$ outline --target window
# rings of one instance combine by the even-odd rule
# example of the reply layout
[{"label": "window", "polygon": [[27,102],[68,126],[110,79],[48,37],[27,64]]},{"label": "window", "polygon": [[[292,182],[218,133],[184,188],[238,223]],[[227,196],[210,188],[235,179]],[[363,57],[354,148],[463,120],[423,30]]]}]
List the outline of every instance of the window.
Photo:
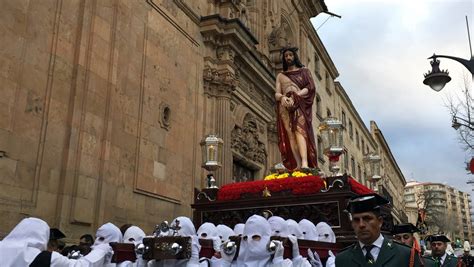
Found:
[{"label": "window", "polygon": [[344,111],[342,111],[342,116],[341,114],[342,122],[343,126],[346,127],[346,116]]},{"label": "window", "polygon": [[320,80],[322,79],[321,74],[320,63],[320,59],[316,52],[314,55],[314,69],[316,77]]},{"label": "window", "polygon": [[364,155],[364,151],[365,143],[362,137],[361,139],[361,144],[362,152]]},{"label": "window", "polygon": [[364,177],[362,177],[361,167],[362,166],[358,165],[358,178],[360,182],[361,180],[361,183],[365,183],[362,181],[364,181]]},{"label": "window", "polygon": [[349,156],[346,150],[344,153],[344,164],[343,168],[347,174],[348,171],[349,173]]},{"label": "window", "polygon": [[316,115],[320,118],[322,118],[321,109],[321,99],[319,95],[317,93],[316,95]]},{"label": "window", "polygon": [[349,135],[351,138],[352,140],[353,134],[353,130],[352,123],[349,119]]},{"label": "window", "polygon": [[356,131],[356,144],[357,148],[360,148],[359,135],[358,131]]},{"label": "window", "polygon": [[327,117],[331,117],[332,114],[329,108],[327,108]]},{"label": "window", "polygon": [[330,72],[326,72],[325,81],[325,85],[327,93],[330,95],[333,93],[330,91],[331,87],[331,79],[329,73]]},{"label": "window", "polygon": [[355,165],[355,161],[353,157],[351,157],[351,172],[353,176],[356,175]]}]

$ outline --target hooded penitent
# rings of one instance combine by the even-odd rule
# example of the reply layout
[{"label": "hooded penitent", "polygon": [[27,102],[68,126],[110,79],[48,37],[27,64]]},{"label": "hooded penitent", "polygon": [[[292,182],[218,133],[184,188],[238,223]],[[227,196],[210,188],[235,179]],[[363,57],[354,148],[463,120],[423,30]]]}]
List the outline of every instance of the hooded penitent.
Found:
[{"label": "hooded penitent", "polygon": [[234,230],[235,235],[237,235],[238,236],[243,234],[243,232],[245,224],[241,223],[235,225],[233,230]]},{"label": "hooded penitent", "polygon": [[221,224],[220,224],[216,226],[217,230],[217,232],[221,240],[221,242],[225,242],[228,241],[230,236],[234,236],[235,234],[233,230],[229,227],[225,225]]},{"label": "hooded penitent", "polygon": [[302,219],[299,223],[300,229],[301,229],[303,233],[303,238],[301,239],[309,240],[318,241],[318,236],[317,232],[316,227],[312,222],[306,219]]},{"label": "hooded penitent", "polygon": [[94,244],[91,246],[92,250],[99,249],[105,250],[108,252],[104,255],[91,253],[86,256],[87,260],[91,262],[93,267],[100,266],[117,266],[111,263],[112,250],[108,243],[115,242],[122,242],[122,234],[119,228],[113,224],[109,222],[99,227],[96,233],[96,238]]},{"label": "hooded penitent", "polygon": [[334,232],[330,226],[326,223],[325,222],[321,222],[316,225],[316,230],[318,234],[318,239],[317,241],[333,243],[337,242],[336,241],[336,237]]},{"label": "hooded penitent", "polygon": [[287,222],[281,217],[277,216],[273,216],[268,219],[271,229],[271,235],[273,236],[277,236],[286,237],[289,235]]},{"label": "hooded penitent", "polygon": [[207,222],[202,224],[199,228],[197,232],[198,237],[200,238],[213,240],[213,246],[215,251],[220,251],[221,240],[218,234],[218,232],[216,227],[213,223],[209,223]]},{"label": "hooded penitent", "polygon": [[295,221],[291,219],[289,219],[285,222],[287,222],[289,235],[292,235],[300,239],[303,237],[303,233],[298,223]]},{"label": "hooded penitent", "polygon": [[47,223],[40,219],[36,218],[24,218],[0,243],[0,258],[2,267],[24,267],[29,265],[41,251],[47,250],[47,244],[49,239],[50,229]]},{"label": "hooded penitent", "polygon": [[248,267],[261,267],[266,266],[270,263],[271,257],[271,253],[267,250],[267,246],[270,240],[271,231],[269,222],[263,217],[258,215],[253,215],[246,221],[242,237],[239,254],[237,261],[237,266],[239,267],[243,266]]},{"label": "hooded penitent", "polygon": [[143,238],[146,236],[146,235],[143,230],[136,226],[130,226],[125,232],[123,238],[123,242],[126,243],[132,243],[136,245],[142,243]]}]

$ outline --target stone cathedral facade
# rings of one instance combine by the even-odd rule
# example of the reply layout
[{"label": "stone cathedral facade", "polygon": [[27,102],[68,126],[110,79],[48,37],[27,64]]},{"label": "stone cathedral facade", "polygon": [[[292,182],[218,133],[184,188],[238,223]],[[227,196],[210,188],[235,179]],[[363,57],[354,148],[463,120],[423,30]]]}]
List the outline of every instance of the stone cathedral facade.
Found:
[{"label": "stone cathedral facade", "polygon": [[73,239],[84,233],[94,233],[98,225],[110,221],[116,224],[134,223],[149,232],[156,223],[182,215],[190,215],[194,189],[204,186],[205,171],[201,167],[200,142],[206,134],[216,134],[224,140],[223,166],[216,174],[219,185],[234,181],[261,179],[279,159],[274,110],[274,86],[276,74],[281,68],[279,49],[287,45],[299,46],[302,63],[313,68],[318,64],[328,69],[325,79],[332,82],[339,75],[310,23],[310,18],[328,10],[323,0],[66,0],[13,1],[3,0],[1,12],[0,95],[0,237],[5,235],[22,217],[35,216],[45,219],[52,227],[59,227]]}]

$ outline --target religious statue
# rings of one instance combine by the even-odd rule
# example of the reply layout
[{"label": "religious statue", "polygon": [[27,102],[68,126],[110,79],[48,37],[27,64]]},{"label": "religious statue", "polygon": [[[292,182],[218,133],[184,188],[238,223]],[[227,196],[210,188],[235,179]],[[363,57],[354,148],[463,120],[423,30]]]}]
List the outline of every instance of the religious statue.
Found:
[{"label": "religious statue", "polygon": [[289,170],[315,168],[317,167],[317,159],[315,145],[315,140],[312,125],[312,106],[315,96],[315,85],[309,69],[305,68],[300,61],[296,52],[299,49],[295,47],[290,47],[281,49],[283,67],[283,71],[277,75],[276,82],[276,91],[275,95],[276,101],[277,125],[279,140],[279,148],[284,166]]}]

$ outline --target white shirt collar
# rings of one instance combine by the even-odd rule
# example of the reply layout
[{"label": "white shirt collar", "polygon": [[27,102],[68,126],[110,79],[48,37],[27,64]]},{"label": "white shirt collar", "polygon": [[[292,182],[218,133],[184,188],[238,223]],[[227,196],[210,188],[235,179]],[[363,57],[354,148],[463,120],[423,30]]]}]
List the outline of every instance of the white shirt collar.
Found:
[{"label": "white shirt collar", "polygon": [[441,257],[440,262],[441,260],[441,264],[444,264],[444,262],[447,256],[447,255],[446,251],[445,254]]},{"label": "white shirt collar", "polygon": [[[371,244],[379,248],[382,248],[383,243],[384,239],[384,238],[380,233],[379,237]],[[359,244],[362,249],[365,245],[364,243],[363,245],[363,243],[359,241]]]}]

